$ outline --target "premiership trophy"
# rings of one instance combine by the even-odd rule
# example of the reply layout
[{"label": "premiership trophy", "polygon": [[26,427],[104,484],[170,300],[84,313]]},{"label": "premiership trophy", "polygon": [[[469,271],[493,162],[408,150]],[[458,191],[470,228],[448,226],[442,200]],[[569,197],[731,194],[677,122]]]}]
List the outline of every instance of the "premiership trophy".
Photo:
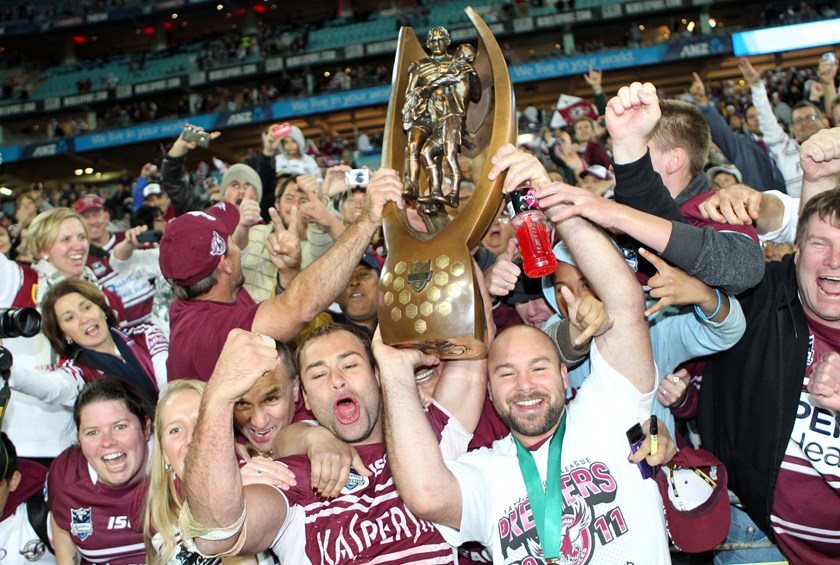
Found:
[{"label": "premiership trophy", "polygon": [[[406,209],[400,210],[392,203],[385,206],[383,227],[388,253],[380,281],[378,320],[383,341],[388,345],[417,347],[427,353],[445,359],[479,358],[486,355],[486,326],[482,302],[471,255],[498,214],[503,202],[502,189],[504,175],[491,182],[486,178],[493,165],[489,159],[503,144],[515,142],[516,130],[513,90],[504,57],[491,31],[471,7],[464,9],[477,32],[477,47],[465,43],[450,53],[450,35],[444,27],[429,29],[425,51],[411,28],[401,28],[384,135],[382,165],[403,172]],[[458,160],[459,153],[472,158],[475,186],[473,195],[466,204],[459,206],[461,172]],[[444,186],[446,177],[451,178],[451,186]]]}]

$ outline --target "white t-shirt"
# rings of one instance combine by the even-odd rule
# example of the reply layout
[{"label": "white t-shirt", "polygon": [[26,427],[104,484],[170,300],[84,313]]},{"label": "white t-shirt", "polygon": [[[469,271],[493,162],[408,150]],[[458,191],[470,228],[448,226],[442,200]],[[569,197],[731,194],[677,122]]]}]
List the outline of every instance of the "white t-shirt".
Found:
[{"label": "white t-shirt", "polygon": [[[561,458],[564,505],[562,552],[570,563],[607,564],[652,564],[671,563],[661,497],[654,480],[643,480],[637,466],[627,461],[630,451],[625,432],[636,423],[649,418],[655,389],[643,395],[603,359],[593,341],[591,352],[592,372],[567,408],[567,426]],[[541,564],[543,555],[518,462],[513,438],[509,435],[490,446],[468,453],[447,465],[459,480],[462,496],[462,519],[460,531],[437,525],[446,540],[456,546],[468,541],[477,541],[491,549],[495,564],[527,563],[530,555]],[[540,475],[545,480],[549,444],[547,440],[533,453]]]},{"label": "white t-shirt", "polygon": [[29,522],[26,503],[21,503],[16,509],[14,513],[0,523],[0,562],[4,565],[26,565],[34,563],[40,565],[56,565],[55,556],[46,548],[45,544],[41,541]]}]

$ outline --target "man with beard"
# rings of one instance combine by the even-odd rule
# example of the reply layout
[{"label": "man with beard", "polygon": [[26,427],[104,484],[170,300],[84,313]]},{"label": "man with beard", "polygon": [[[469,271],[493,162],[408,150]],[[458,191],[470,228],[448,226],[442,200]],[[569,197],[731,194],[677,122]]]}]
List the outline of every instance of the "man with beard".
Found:
[{"label": "man with beard", "polygon": [[[475,540],[492,550],[494,563],[524,563],[530,559],[582,563],[665,563],[670,561],[661,500],[654,481],[644,480],[635,464],[646,456],[645,444],[628,460],[629,448],[624,432],[648,418],[655,392],[655,374],[642,290],[624,260],[603,232],[585,220],[573,218],[557,223],[558,231],[615,321],[614,328],[592,340],[592,372],[569,405],[564,405],[567,371],[550,339],[534,327],[515,326],[502,332],[491,345],[487,360],[491,396],[495,410],[513,432],[490,447],[467,453],[454,462],[445,462],[435,447],[436,437],[424,420],[421,405],[413,386],[414,365],[425,362],[420,352],[390,348],[377,341],[374,346],[381,373],[386,415],[386,440],[395,482],[405,503],[418,517],[435,522],[447,541],[455,545]],[[507,146],[496,153],[490,179],[507,170],[504,191],[509,192],[526,180],[537,189],[537,197],[551,196],[551,183],[536,159]],[[646,459],[652,465],[658,464],[663,451]],[[540,204],[551,212],[548,201]]]},{"label": "man with beard", "polygon": [[[302,455],[280,459],[294,472],[296,481],[287,492],[262,484],[243,487],[239,470],[230,455],[234,439],[230,420],[233,406],[265,372],[273,371],[278,362],[274,349],[254,335],[236,330],[230,335],[203,398],[199,422],[190,448],[185,484],[187,503],[180,522],[192,526],[181,530],[185,540],[206,555],[248,555],[271,547],[282,563],[331,563],[336,564],[376,562],[407,563],[458,563],[453,550],[432,525],[413,516],[397,496],[385,452],[379,375],[368,338],[355,328],[338,325],[321,326],[308,336],[297,352],[304,402],[321,425],[358,450],[349,479],[334,499],[320,498],[310,485],[309,460]],[[480,413],[485,387],[484,361],[447,362],[426,415],[441,440],[439,448],[449,458],[464,452]],[[424,357],[427,365],[438,361]]]},{"label": "man with beard", "polygon": [[348,284],[371,238],[380,225],[383,206],[390,201],[402,207],[402,181],[394,170],[382,168],[373,177],[366,195],[367,202],[360,220],[347,229],[324,255],[295,277],[284,292],[259,303],[255,302],[244,288],[240,248],[231,237],[239,221],[239,211],[231,203],[221,202],[204,212],[189,212],[169,222],[160,247],[160,270],[170,283],[177,298],[171,305],[170,338],[172,349],[168,363],[169,378],[209,379],[228,332],[235,327],[267,335],[281,342],[288,342],[309,322],[330,305]]}]

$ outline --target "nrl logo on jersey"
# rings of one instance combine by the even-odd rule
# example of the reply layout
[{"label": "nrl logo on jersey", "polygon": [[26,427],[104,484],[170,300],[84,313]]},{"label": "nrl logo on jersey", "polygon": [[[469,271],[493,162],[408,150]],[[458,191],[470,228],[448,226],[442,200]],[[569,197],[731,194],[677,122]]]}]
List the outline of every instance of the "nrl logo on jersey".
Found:
[{"label": "nrl logo on jersey", "polygon": [[368,477],[362,476],[351,469],[348,479],[345,484],[344,488],[342,489],[341,494],[349,494],[355,491],[364,489],[369,485],[369,481]]},{"label": "nrl logo on jersey", "polygon": [[70,531],[71,535],[77,536],[81,541],[93,534],[92,513],[90,506],[89,508],[70,508],[71,518]]}]

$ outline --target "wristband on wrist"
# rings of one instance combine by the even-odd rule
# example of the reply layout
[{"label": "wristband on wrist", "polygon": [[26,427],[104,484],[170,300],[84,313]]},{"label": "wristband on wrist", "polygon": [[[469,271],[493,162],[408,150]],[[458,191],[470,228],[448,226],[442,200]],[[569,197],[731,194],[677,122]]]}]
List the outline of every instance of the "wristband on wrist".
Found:
[{"label": "wristband on wrist", "polygon": [[711,315],[707,316],[705,315],[698,305],[695,304],[694,308],[696,315],[700,318],[704,320],[711,320],[717,316],[721,309],[722,305],[722,295],[719,289],[715,288],[715,292],[717,297],[717,307]]}]

